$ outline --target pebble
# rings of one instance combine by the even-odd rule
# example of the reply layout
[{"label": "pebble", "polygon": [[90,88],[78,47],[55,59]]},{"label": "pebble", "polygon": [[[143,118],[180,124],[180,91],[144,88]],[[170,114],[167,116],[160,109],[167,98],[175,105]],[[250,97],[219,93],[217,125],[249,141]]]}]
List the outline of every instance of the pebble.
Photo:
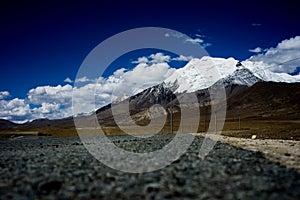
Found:
[{"label": "pebble", "polygon": [[53,191],[57,191],[61,188],[62,182],[58,180],[49,180],[47,181],[41,182],[38,186],[38,191],[42,193],[48,194]]},{"label": "pebble", "polygon": [[291,154],[290,153],[286,153],[283,155],[287,156],[291,156]]}]

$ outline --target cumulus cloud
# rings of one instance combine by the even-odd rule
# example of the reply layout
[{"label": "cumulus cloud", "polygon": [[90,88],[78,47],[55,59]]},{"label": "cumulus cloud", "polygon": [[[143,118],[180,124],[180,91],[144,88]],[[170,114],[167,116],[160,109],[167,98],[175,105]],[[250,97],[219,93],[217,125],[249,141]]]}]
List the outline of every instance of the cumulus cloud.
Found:
[{"label": "cumulus cloud", "polygon": [[26,103],[24,99],[15,98],[11,100],[0,100],[0,110],[1,110],[0,114],[0,118],[10,120],[17,122],[25,122],[30,116],[30,108],[28,104]]},{"label": "cumulus cloud", "polygon": [[148,65],[162,63],[168,63],[172,61],[182,61],[187,62],[194,58],[195,57],[189,56],[180,55],[177,57],[173,57],[173,58],[168,55],[164,55],[163,53],[159,52],[160,53],[152,54],[146,58],[146,56],[140,57],[136,60],[131,62],[134,64],[139,64],[143,63]]},{"label": "cumulus cloud", "polygon": [[163,53],[159,52],[158,53],[152,54],[151,55],[147,57],[143,56],[144,57],[140,57],[136,60],[131,62],[134,64],[146,63],[150,64],[157,63],[162,63],[169,62],[171,61],[171,57],[168,55],[164,55]]},{"label": "cumulus cloud", "polygon": [[177,61],[189,61],[194,58],[191,56],[186,56],[180,55],[180,56],[173,58],[172,59],[172,60]]},{"label": "cumulus cloud", "polygon": [[248,60],[257,62],[261,61],[270,65],[274,67],[270,68],[274,73],[275,72],[290,73],[294,71],[295,71],[296,67],[300,66],[300,36],[297,36],[292,38],[281,41],[276,47],[274,47],[267,49],[262,53],[253,56],[248,59]]},{"label": "cumulus cloud", "polygon": [[51,119],[67,117],[72,115],[72,95],[73,87],[68,84],[61,86],[62,85],[52,86],[40,86],[29,90],[25,99],[15,98],[11,100],[0,100],[0,118],[7,119],[19,123],[32,120],[38,118],[47,118]]},{"label": "cumulus cloud", "polygon": [[[73,89],[71,85],[67,84],[63,86],[59,85],[55,86],[40,86],[32,89],[28,91],[27,98],[27,103],[34,106],[31,110],[31,119],[42,118],[51,118],[49,119],[67,117],[72,114],[71,110],[72,102],[72,91]],[[59,108],[63,107],[63,109]]]},{"label": "cumulus cloud", "polygon": [[261,53],[262,51],[263,50],[259,47],[254,48],[256,49],[249,49],[249,52],[257,53]]},{"label": "cumulus cloud", "polygon": [[150,58],[152,63],[161,63],[168,62],[170,61],[170,57],[169,55],[165,55],[162,53],[155,53],[157,54],[153,54],[149,56]]},{"label": "cumulus cloud", "polygon": [[133,64],[144,63],[148,63],[149,61],[147,57],[143,56],[144,57],[139,57],[138,60],[134,61],[132,61]]},{"label": "cumulus cloud", "polygon": [[83,77],[78,78],[74,81],[76,82],[85,83],[85,82],[89,82],[90,80],[85,76]]},{"label": "cumulus cloud", "polygon": [[[204,41],[203,39],[198,37],[199,38],[189,38],[184,41],[192,44],[199,44],[201,47],[206,48],[212,45],[211,43],[204,42]],[[197,36],[201,36],[203,35],[199,35]]]},{"label": "cumulus cloud", "polygon": [[62,104],[66,105],[67,104],[71,104],[72,93],[72,89],[73,89],[71,85],[68,84],[63,86],[59,85],[55,86],[40,86],[36,88],[29,90],[28,95],[27,93],[28,99],[28,103],[38,105],[42,102],[51,102],[52,104],[56,103],[57,104]]},{"label": "cumulus cloud", "polygon": [[4,99],[10,96],[10,93],[7,91],[0,91],[0,100],[3,99]]},{"label": "cumulus cloud", "polygon": [[68,83],[72,83],[73,82],[68,76],[64,81],[64,82]]},{"label": "cumulus cloud", "polygon": [[[75,101],[78,106],[75,111],[75,113],[88,113],[108,104],[115,100],[136,94],[147,88],[162,82],[171,75],[172,75],[175,69],[170,67],[167,62],[172,58],[161,53],[149,55],[150,62],[137,64],[133,69],[129,70],[122,68],[117,70],[110,76],[106,78],[100,77],[94,80],[84,77],[80,78],[81,81],[76,85],[74,87],[69,84],[53,86],[40,86],[30,89],[27,94],[27,97],[23,99],[16,98],[11,100],[0,99],[0,118],[11,120],[15,122],[22,122],[39,118],[46,118],[53,119],[67,117],[73,115],[72,106],[72,95],[76,96]],[[1,92],[2,97],[10,95],[5,91]]]},{"label": "cumulus cloud", "polygon": [[204,42],[204,40],[199,38],[195,38],[195,39],[190,38],[185,40],[187,41],[185,42],[189,42],[193,44],[202,43]]}]

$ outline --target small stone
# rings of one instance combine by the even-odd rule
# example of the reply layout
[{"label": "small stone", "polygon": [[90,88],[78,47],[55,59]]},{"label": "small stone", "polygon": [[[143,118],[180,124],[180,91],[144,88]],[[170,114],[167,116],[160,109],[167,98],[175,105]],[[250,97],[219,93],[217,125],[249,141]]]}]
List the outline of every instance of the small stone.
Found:
[{"label": "small stone", "polygon": [[61,188],[62,184],[62,182],[58,180],[51,180],[43,182],[38,185],[38,191],[43,193],[48,194],[52,191],[57,191]]},{"label": "small stone", "polygon": [[256,135],[252,135],[251,139],[254,140],[258,137]]}]

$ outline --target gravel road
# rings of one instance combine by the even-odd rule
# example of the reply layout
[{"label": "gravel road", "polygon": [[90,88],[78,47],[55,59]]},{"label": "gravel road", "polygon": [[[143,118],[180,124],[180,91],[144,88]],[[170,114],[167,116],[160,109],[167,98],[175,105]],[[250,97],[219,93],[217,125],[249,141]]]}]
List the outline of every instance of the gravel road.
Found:
[{"label": "gravel road", "polygon": [[[138,174],[133,174],[117,171],[103,165],[89,154],[78,138],[64,138],[26,137],[9,141],[0,141],[0,199],[123,199],[226,199],[300,199],[300,174],[277,163],[272,162],[263,157],[262,153],[249,151],[218,142],[214,148],[204,160],[198,159],[198,153],[203,137],[197,136],[186,154],[166,168],[154,172]],[[128,150],[135,150],[143,146],[149,150],[158,149],[172,139],[173,135],[160,135],[145,139],[135,139],[126,136],[110,137],[112,141]]]}]

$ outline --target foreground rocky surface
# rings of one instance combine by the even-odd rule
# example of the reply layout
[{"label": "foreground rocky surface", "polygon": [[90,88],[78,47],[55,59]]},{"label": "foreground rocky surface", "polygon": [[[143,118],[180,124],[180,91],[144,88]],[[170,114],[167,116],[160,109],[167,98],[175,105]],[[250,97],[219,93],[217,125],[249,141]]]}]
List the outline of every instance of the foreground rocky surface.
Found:
[{"label": "foreground rocky surface", "polygon": [[[204,160],[198,159],[198,153],[203,137],[198,136],[185,155],[171,165],[161,170],[149,173],[135,174],[125,173],[108,168],[91,156],[84,147],[78,138],[67,138],[25,137],[17,140],[7,141],[0,141],[0,199],[209,199],[213,198],[220,199],[300,199],[300,174],[277,163],[272,162],[265,158],[262,153],[249,151],[218,142],[214,148]],[[160,135],[146,139],[135,139],[127,136],[117,137],[110,137],[116,144],[129,150],[136,151],[142,147],[150,151],[161,148],[172,139],[172,135]]]}]

